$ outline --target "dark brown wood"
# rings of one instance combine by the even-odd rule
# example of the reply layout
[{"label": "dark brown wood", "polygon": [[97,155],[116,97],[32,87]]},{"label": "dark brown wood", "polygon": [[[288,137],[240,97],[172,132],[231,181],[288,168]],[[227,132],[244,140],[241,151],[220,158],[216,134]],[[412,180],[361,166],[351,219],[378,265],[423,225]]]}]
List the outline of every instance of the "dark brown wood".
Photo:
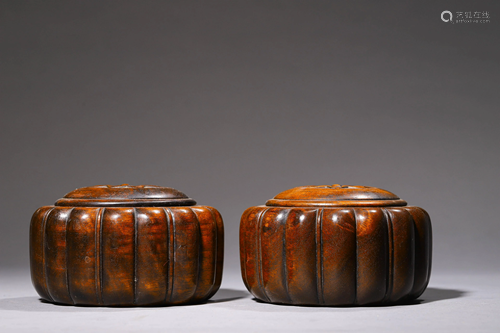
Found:
[{"label": "dark brown wood", "polygon": [[240,226],[240,250],[242,275],[246,287],[257,299],[267,302],[285,304],[335,306],[348,305],[393,304],[419,298],[429,282],[431,263],[432,231],[429,217],[423,209],[410,206],[391,192],[371,187],[331,185],[300,187],[283,192],[267,202],[266,206],[251,207],[243,213]]},{"label": "dark brown wood", "polygon": [[131,186],[126,184],[115,186],[103,185],[79,188],[67,194],[62,198],[56,201],[55,206],[64,206],[75,207],[79,206],[88,207],[155,207],[196,205],[195,201],[187,196],[183,193],[173,188],[149,185]]},{"label": "dark brown wood", "polygon": [[[220,286],[222,275],[224,230],[221,216],[216,209],[206,206],[194,206],[195,202],[180,192],[169,188],[121,185],[117,186],[101,186],[79,189],[66,195],[66,200],[60,199],[55,206],[40,207],[33,215],[30,231],[30,255],[32,282],[41,298],[54,303],[82,305],[124,306],[145,305],[169,305],[204,302],[214,295]],[[106,206],[106,200],[110,200],[111,207]],[[144,206],[148,202],[154,206]]]}]

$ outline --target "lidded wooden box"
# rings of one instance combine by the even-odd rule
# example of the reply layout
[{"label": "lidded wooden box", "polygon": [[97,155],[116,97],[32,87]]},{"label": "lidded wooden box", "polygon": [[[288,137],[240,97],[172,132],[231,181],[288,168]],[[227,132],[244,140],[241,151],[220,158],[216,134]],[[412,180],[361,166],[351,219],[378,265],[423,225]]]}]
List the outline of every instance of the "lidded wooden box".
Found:
[{"label": "lidded wooden box", "polygon": [[390,304],[417,299],[424,291],[429,281],[431,266],[432,232],[429,216],[423,209],[411,206],[391,192],[372,187],[358,186],[327,185],[298,187],[280,193],[263,206],[250,207],[242,215],[240,227],[240,255],[242,276],[247,289],[258,299],[265,302],[300,305],[338,306],[346,305]]},{"label": "lidded wooden box", "polygon": [[54,206],[45,206],[38,209],[32,217],[30,231],[30,258],[32,282],[39,295],[45,300],[57,303],[81,305],[118,305],[122,306],[147,305],[168,305],[201,302],[208,300],[219,289],[222,276],[224,231],[222,218],[216,209],[206,206],[197,206],[195,201],[173,188],[154,186],[130,186],[126,184],[118,186],[95,186],[76,189],[57,201]]}]

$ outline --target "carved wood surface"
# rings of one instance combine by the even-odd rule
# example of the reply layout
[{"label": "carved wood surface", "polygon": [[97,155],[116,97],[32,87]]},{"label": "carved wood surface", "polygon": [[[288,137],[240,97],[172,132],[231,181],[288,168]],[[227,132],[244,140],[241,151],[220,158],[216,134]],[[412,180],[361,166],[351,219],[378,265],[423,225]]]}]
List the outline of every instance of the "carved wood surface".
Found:
[{"label": "carved wood surface", "polygon": [[218,211],[209,206],[164,207],[71,207],[45,206],[34,212],[30,230],[30,256],[32,281],[38,294],[44,299],[55,303],[89,305],[166,305],[202,302],[210,298],[219,288],[222,275],[224,230],[222,219]]},{"label": "carved wood surface", "polygon": [[[281,207],[268,205],[252,207],[246,210],[242,216],[240,227],[240,247],[241,271],[246,288],[258,299],[266,302],[286,304],[335,306],[346,305],[389,304],[415,299],[423,293],[429,281],[431,265],[432,237],[431,224],[428,214],[421,208],[408,206],[362,207],[362,200],[358,200],[353,207],[346,206],[355,198],[340,198],[344,207]],[[300,197],[291,199],[301,202],[309,199]],[[368,197],[363,200],[371,201],[378,200]],[[318,200],[329,203],[324,197]],[[401,200],[397,196],[389,200]]]}]

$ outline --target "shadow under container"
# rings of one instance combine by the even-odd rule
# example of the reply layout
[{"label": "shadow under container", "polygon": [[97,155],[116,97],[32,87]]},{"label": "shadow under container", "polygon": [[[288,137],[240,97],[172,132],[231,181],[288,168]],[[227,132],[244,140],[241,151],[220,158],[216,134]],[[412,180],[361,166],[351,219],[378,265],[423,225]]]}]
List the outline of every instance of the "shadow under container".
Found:
[{"label": "shadow under container", "polygon": [[32,216],[30,231],[30,258],[32,282],[41,298],[50,302],[73,305],[122,306],[171,305],[204,302],[214,295],[220,286],[222,276],[224,232],[222,218],[216,209],[206,206],[197,206],[195,201],[175,189],[155,186],[96,186],[77,189],[56,202],[54,206],[41,207]]},{"label": "shadow under container", "polygon": [[297,305],[344,306],[382,304],[395,304],[416,299],[423,293],[429,282],[431,267],[432,235],[430,218],[423,209],[410,206],[393,193],[373,187],[329,185],[298,187],[282,192],[262,206],[250,207],[242,215],[240,227],[240,254],[242,275],[246,288],[259,300],[272,303]]}]

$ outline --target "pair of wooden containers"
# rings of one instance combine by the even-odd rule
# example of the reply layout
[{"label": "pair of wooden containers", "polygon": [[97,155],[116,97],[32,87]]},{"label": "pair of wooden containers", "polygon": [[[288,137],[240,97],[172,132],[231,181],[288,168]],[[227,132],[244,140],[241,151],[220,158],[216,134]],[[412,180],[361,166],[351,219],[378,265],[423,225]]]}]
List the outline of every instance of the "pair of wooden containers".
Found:
[{"label": "pair of wooden containers", "polygon": [[[41,207],[33,215],[30,231],[30,255],[32,282],[39,295],[49,302],[75,305],[126,306],[169,305],[205,302],[216,293],[221,284],[224,246],[223,221],[218,211],[212,207],[196,205],[195,201],[175,189],[165,187],[119,185],[81,188],[69,193],[52,206]],[[423,293],[429,281],[431,262],[431,226],[429,217],[423,209],[410,206],[391,192],[372,187],[332,185],[298,187],[281,193],[262,206],[251,207],[243,213],[240,226],[240,252],[242,277],[248,290],[259,300],[272,303],[325,306],[391,304],[415,299]]]}]

